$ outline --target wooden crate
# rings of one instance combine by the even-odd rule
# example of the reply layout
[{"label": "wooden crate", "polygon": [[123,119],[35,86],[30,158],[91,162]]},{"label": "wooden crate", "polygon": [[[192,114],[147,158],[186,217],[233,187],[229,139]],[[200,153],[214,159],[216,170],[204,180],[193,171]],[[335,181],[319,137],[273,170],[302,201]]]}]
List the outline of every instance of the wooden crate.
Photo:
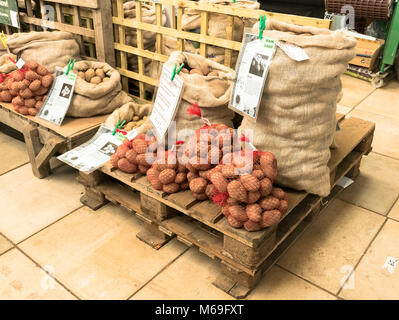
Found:
[{"label": "wooden crate", "polygon": [[27,150],[34,175],[39,178],[43,178],[49,175],[51,171],[50,164],[50,159],[58,153],[63,153],[72,149],[90,139],[97,131],[99,127],[104,121],[107,115],[98,116],[89,118],[65,118],[62,126],[58,126],[42,119],[30,116],[25,116],[15,112],[13,106],[8,103],[0,103],[0,124],[3,124],[23,134]]},{"label": "wooden crate", "polygon": [[[82,56],[87,59],[94,58],[108,63],[113,66],[115,65],[115,58],[113,44],[113,35],[111,21],[111,5],[110,0],[25,0],[23,6],[19,5],[19,13],[21,29],[19,29],[4,25],[0,25],[8,35],[16,32],[43,31],[44,28],[52,30],[53,29],[70,32],[78,36],[81,48]],[[49,20],[49,12],[44,9],[49,5],[54,13],[54,21]]]},{"label": "wooden crate", "polygon": [[344,176],[354,179],[358,176],[362,157],[370,152],[375,127],[373,123],[355,118],[346,119],[339,115],[341,129],[336,136],[338,148],[332,150],[329,165],[331,176],[331,193],[326,199],[302,192],[285,189],[288,196],[289,207],[279,224],[258,232],[249,232],[231,227],[221,213],[221,209],[210,201],[199,201],[194,198],[189,190],[169,195],[153,189],[146,178],[138,174],[133,175],[112,169],[110,163],[105,164],[101,169],[89,175],[80,174],[79,180],[85,187],[86,192],[80,201],[95,210],[110,201],[119,205],[134,213],[145,222],[142,231],[136,236],[157,250],[174,236],[179,240],[189,246],[196,246],[202,252],[214,259],[220,260],[223,275],[215,281],[215,285],[235,297],[242,298],[258,283],[264,271],[271,267],[278,258],[310,222],[311,218],[317,215],[343,189],[336,183]]},{"label": "wooden crate", "polygon": [[[331,21],[327,20],[268,12],[261,10],[237,9],[227,5],[217,5],[184,0],[177,1],[171,0],[160,0],[154,1],[156,17],[156,24],[143,23],[141,10],[142,6],[142,2],[152,3],[151,1],[137,0],[137,19],[124,19],[123,4],[124,0],[112,0],[112,22],[114,26],[115,38],[114,46],[116,51],[118,70],[122,76],[123,90],[133,93],[132,88],[129,84],[128,79],[134,80],[136,85],[138,82],[138,91],[134,94],[143,100],[151,98],[146,96],[146,87],[151,86],[156,87],[158,84],[158,79],[144,73],[144,60],[148,59],[156,63],[167,61],[168,57],[162,50],[162,42],[163,36],[171,36],[178,39],[178,50],[184,51],[184,40],[188,40],[195,41],[200,43],[200,54],[205,56],[208,45],[216,46],[225,50],[225,65],[232,67],[232,52],[241,50],[241,42],[233,41],[233,21],[234,17],[259,19],[260,15],[266,14],[267,18],[273,18],[278,20],[300,25],[305,25],[314,26],[322,28],[329,28]],[[227,27],[227,39],[217,38],[207,35],[209,15],[215,13],[228,16],[229,23]],[[201,19],[201,29],[199,34],[182,30],[182,17],[185,9],[195,9],[200,11]],[[143,40],[143,31],[155,32],[156,36],[155,52],[144,49]],[[130,46],[125,43],[125,34],[127,27],[137,31],[137,47]],[[172,18],[172,26],[168,27],[162,26],[162,13],[165,8],[169,9],[176,14],[176,20]],[[132,54],[138,56],[138,68],[137,72],[128,69],[127,58],[127,54]]]}]

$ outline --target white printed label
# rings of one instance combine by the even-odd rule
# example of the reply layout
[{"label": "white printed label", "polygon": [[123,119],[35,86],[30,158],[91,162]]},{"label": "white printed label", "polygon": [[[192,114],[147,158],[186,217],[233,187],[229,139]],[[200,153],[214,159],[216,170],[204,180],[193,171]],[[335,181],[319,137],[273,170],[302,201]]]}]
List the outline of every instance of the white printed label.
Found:
[{"label": "white printed label", "polygon": [[21,69],[24,65],[25,63],[23,59],[21,58],[17,61],[16,65],[18,69]]},{"label": "white printed label", "polygon": [[132,130],[131,131],[127,133],[126,138],[128,138],[128,140],[131,140],[135,138],[138,134],[138,132],[134,129]]},{"label": "white printed label", "polygon": [[309,60],[309,57],[305,51],[301,48],[295,45],[289,43],[278,41],[276,43],[278,47],[279,47],[292,59],[296,61],[302,61]]},{"label": "white printed label", "polygon": [[161,140],[163,139],[170,125],[174,118],[176,111],[177,106],[179,102],[183,86],[183,81],[177,74],[172,82],[171,77],[173,71],[168,67],[164,64],[163,68],[159,83],[159,85],[152,112],[150,116],[150,120],[155,130],[158,139]]},{"label": "white printed label", "polygon": [[109,160],[110,158],[115,152],[118,146],[122,144],[122,141],[116,135],[112,135],[113,130],[109,129],[102,125],[94,137],[87,142],[59,156],[58,159],[83,172],[88,174],[96,170]]},{"label": "white printed label", "polygon": [[237,65],[236,80],[234,84],[233,91],[231,96],[229,108],[236,112],[253,119],[257,118],[260,103],[265,83],[270,65],[275,52],[275,39],[267,37],[260,39],[258,35],[246,33],[243,40],[242,48]]},{"label": "white printed label", "polygon": [[10,9],[10,14],[11,22],[13,27],[19,28],[18,16],[18,12],[11,10]]},{"label": "white printed label", "polygon": [[70,72],[67,76],[64,69],[57,67],[56,76],[47,98],[43,106],[37,115],[39,117],[43,119],[56,124],[57,125],[61,125],[69,107],[73,96],[76,78],[76,74]]}]

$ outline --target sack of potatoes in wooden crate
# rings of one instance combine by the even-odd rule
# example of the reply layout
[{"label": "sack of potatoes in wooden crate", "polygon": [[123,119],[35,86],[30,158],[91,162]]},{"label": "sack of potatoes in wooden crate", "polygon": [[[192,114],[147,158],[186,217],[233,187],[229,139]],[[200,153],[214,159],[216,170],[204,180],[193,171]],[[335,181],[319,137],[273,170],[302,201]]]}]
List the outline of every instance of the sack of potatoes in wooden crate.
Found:
[{"label": "sack of potatoes in wooden crate", "polygon": [[[141,16],[142,14],[142,22],[145,23],[156,25],[156,19],[155,6],[143,3],[142,2],[141,8],[142,6]],[[136,8],[137,10],[136,1],[128,1],[123,4],[125,22],[132,22],[136,21],[137,17]],[[155,52],[156,33],[149,31],[144,30],[140,33],[142,33],[143,45],[143,49]],[[126,45],[132,46],[137,48],[137,29],[126,27],[125,30],[125,39]],[[127,57],[129,70],[136,72],[138,72],[138,59],[136,55],[128,54]],[[143,58],[144,66],[146,76],[147,75],[150,75],[151,70],[151,66],[152,60]],[[165,10],[163,10],[162,15],[162,26],[166,26],[166,19]]]},{"label": "sack of potatoes in wooden crate", "polygon": [[[227,32],[229,24],[229,15],[214,13],[209,13],[208,18],[208,27],[207,34],[212,37],[224,39],[228,38]],[[186,8],[182,16],[182,30],[200,33],[201,21],[201,11],[196,9]],[[200,0],[199,3],[210,4],[225,5],[235,9],[244,9],[255,10],[259,9],[260,5],[257,1],[239,0]],[[252,27],[257,20],[234,16],[233,21],[233,25],[232,40],[240,42],[243,40],[244,27]],[[223,48],[207,45],[206,57],[221,64],[225,64],[225,49]],[[199,45],[194,43],[193,44],[185,46],[184,51],[191,52],[197,52]],[[238,56],[238,51],[232,51],[231,65],[234,69]],[[196,47],[195,51],[190,51]]]},{"label": "sack of potatoes in wooden crate", "polygon": [[130,131],[134,129],[139,133],[145,133],[151,128],[147,125],[148,123],[148,117],[152,110],[153,104],[140,104],[133,101],[123,105],[123,106],[119,108],[114,110],[111,114],[105,121],[105,126],[113,130],[117,124],[119,119],[119,123],[125,122],[125,124],[121,130]]},{"label": "sack of potatoes in wooden crate", "polygon": [[[198,55],[178,51],[174,51],[165,64],[171,69],[184,63],[184,66],[178,75],[184,80],[184,85],[174,120],[176,123],[176,134],[185,136],[183,129],[191,131],[186,136],[190,136],[195,130],[203,126],[203,121],[198,116],[187,113],[188,107],[196,103],[198,104],[202,113],[203,117],[208,119],[212,123],[223,124],[232,127],[232,120],[235,114],[228,107],[233,85],[235,74],[234,70]],[[183,137],[177,140],[186,140]]]},{"label": "sack of potatoes in wooden crate", "polygon": [[73,117],[89,117],[104,114],[108,114],[132,100],[122,89],[119,72],[106,63],[95,61],[82,60],[75,63],[73,71],[78,75],[75,84],[74,93],[67,115]]},{"label": "sack of potatoes in wooden crate", "polygon": [[[261,100],[256,123],[244,117],[240,130],[253,130],[253,143],[256,148],[270,151],[276,156],[278,163],[278,176],[276,180],[278,184],[299,190],[303,190],[324,197],[330,193],[330,171],[327,165],[330,158],[330,149],[336,129],[336,111],[337,99],[342,87],[340,76],[344,73],[350,60],[355,56],[356,39],[347,36],[343,31],[333,31],[312,27],[304,27],[267,19],[266,26],[263,36],[268,37],[294,45],[303,49],[310,59],[298,62],[292,59],[280,48],[276,46],[276,52],[271,62]],[[257,23],[253,28],[253,32],[258,32],[259,27]]]},{"label": "sack of potatoes in wooden crate", "polygon": [[44,67],[36,62],[27,62],[22,68],[14,71],[1,78],[0,87],[0,101],[5,102],[12,102],[15,111],[24,115],[28,115],[35,116],[42,106],[47,97],[47,91],[51,88],[54,78],[54,76]]},{"label": "sack of potatoes in wooden crate", "polygon": [[9,54],[7,53],[1,56],[0,57],[0,73],[7,74],[17,69],[16,64],[13,63],[10,59],[10,58],[15,61],[17,60],[17,56],[13,54]]},{"label": "sack of potatoes in wooden crate", "polygon": [[111,157],[110,161],[112,166],[126,173],[131,173],[129,174],[137,173],[146,174],[146,173],[154,162],[157,156],[157,150],[158,144],[156,138],[153,136],[144,134],[140,134],[131,140],[125,139],[125,141],[118,147],[116,151]]},{"label": "sack of potatoes in wooden crate", "polygon": [[[72,57],[78,60],[80,56],[80,48],[76,36],[71,33],[63,31],[45,31],[39,32],[34,31],[26,33],[15,33],[11,35],[7,35],[7,45],[13,55],[14,54],[20,57],[25,61],[35,61],[46,68],[51,74],[55,74],[56,67],[63,67],[67,65],[71,57]],[[3,46],[0,46],[0,57],[8,53]]]}]

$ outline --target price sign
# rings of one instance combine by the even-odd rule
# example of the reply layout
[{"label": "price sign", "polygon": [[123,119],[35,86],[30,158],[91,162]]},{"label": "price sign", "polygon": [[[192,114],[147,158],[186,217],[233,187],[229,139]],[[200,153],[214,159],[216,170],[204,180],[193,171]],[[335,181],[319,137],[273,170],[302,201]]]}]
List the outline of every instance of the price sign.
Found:
[{"label": "price sign", "polygon": [[57,67],[56,74],[53,84],[50,90],[47,98],[43,106],[37,115],[39,117],[43,119],[51,122],[57,125],[61,125],[64,118],[66,114],[72,99],[77,75],[71,72],[67,75],[64,69]]},{"label": "price sign", "polygon": [[0,24],[4,24],[12,26],[20,29],[20,25],[18,11],[17,0],[0,0]]}]

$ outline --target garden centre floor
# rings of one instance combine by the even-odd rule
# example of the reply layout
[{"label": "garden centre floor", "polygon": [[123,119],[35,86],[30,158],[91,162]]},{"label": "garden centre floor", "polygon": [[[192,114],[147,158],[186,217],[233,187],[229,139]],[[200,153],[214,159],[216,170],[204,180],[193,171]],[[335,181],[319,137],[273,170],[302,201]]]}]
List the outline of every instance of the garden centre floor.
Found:
[{"label": "garden centre floor", "polygon": [[[54,175],[42,180],[36,179],[32,174],[24,144],[0,132],[0,299],[228,299],[232,298],[211,284],[218,271],[218,263],[175,239],[157,251],[135,238],[142,224],[138,219],[122,209],[110,204],[95,212],[83,206],[79,201],[83,188],[76,181],[76,172],[65,166],[58,168]],[[388,257],[399,258],[399,82],[393,81],[386,88],[375,90],[367,82],[343,76],[344,96],[338,111],[376,122],[376,130],[372,152],[362,161],[361,174],[356,183],[349,187],[328,208],[265,276],[257,288],[249,295],[249,299],[399,299],[399,265],[392,273],[382,267]],[[352,277],[342,285],[353,267],[355,271]]]}]

